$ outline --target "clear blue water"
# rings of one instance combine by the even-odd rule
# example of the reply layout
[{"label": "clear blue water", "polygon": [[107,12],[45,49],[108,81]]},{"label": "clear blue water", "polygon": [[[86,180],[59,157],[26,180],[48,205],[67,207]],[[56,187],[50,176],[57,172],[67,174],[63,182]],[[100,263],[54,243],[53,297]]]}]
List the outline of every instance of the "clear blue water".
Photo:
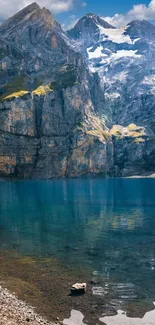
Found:
[{"label": "clear blue water", "polygon": [[23,255],[30,255],[38,257],[47,256],[54,256],[71,267],[82,268],[91,271],[94,276],[98,275],[103,278],[104,288],[108,291],[115,292],[115,297],[119,302],[123,301],[146,300],[155,301],[155,179],[77,179],[73,180],[33,181],[14,181],[10,182],[0,181],[0,249],[13,249]]}]

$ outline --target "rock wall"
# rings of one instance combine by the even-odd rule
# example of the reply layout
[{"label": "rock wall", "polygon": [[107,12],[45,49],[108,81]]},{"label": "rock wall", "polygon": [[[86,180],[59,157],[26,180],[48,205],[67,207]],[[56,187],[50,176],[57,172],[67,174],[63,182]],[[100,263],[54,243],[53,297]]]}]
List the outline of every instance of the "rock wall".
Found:
[{"label": "rock wall", "polygon": [[87,174],[100,174],[107,175],[112,165],[113,153],[113,148],[111,140],[107,142],[101,134],[93,135],[90,130],[92,130],[95,123],[102,134],[102,128],[99,117],[94,111],[94,107],[91,100],[90,91],[87,83],[78,83],[70,87],[54,91],[50,91],[46,94],[42,95],[29,92],[21,96],[18,93],[9,97],[0,103],[0,172],[1,176],[7,176],[31,178],[35,178],[70,177],[81,176]]}]

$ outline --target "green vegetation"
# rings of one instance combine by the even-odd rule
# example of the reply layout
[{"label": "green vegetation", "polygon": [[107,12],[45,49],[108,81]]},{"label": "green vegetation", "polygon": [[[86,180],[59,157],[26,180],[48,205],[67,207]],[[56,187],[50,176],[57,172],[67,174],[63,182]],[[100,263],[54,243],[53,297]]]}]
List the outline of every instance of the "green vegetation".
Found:
[{"label": "green vegetation", "polygon": [[[8,92],[7,96],[5,92],[0,98],[0,101],[3,101],[8,99],[17,98],[21,97],[29,93],[30,93],[30,91],[22,89],[21,91],[21,87],[18,91],[18,86],[17,82],[16,85],[17,87],[15,92],[12,92],[10,93],[11,90],[13,90],[12,84],[11,82],[8,86]],[[33,96],[34,95],[38,95],[39,96],[44,95],[52,91],[52,88],[51,90],[50,85],[42,85],[40,86],[36,89],[32,91]],[[14,87],[15,89],[15,86]]]},{"label": "green vegetation", "polygon": [[26,82],[26,77],[24,75],[20,75],[20,76],[17,75],[13,77],[11,81],[4,86],[2,90],[3,92],[3,93],[0,97],[0,101],[2,101],[6,99],[7,97],[11,95],[10,99],[12,96],[13,98],[12,94],[17,93],[22,91],[20,90],[25,91],[27,91],[28,93]]},{"label": "green vegetation", "polygon": [[67,65],[63,66],[58,70],[56,74],[55,79],[51,84],[52,89],[57,90],[73,86],[74,85],[77,83],[77,75],[75,69],[73,65]]}]

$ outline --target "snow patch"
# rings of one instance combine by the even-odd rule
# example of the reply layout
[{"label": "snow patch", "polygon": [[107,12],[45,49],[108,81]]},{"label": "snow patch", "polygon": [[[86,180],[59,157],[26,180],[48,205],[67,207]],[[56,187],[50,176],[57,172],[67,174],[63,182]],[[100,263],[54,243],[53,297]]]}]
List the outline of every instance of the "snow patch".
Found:
[{"label": "snow patch", "polygon": [[88,48],[87,51],[89,58],[89,60],[98,58],[102,57],[100,58],[105,57],[107,57],[107,55],[102,53],[103,48],[100,44],[100,46],[96,48],[94,52],[90,51],[92,50],[92,47]]},{"label": "snow patch", "polygon": [[133,44],[134,44],[142,38],[138,38],[133,40]]},{"label": "snow patch", "polygon": [[[137,54],[137,50],[120,50],[115,53],[110,53],[112,54],[108,55],[104,53],[102,53],[103,48],[101,45],[97,48],[96,48],[94,52],[90,51],[92,50],[92,47],[87,49],[88,56],[91,63],[90,64],[90,69],[92,70],[94,64],[94,69],[95,67],[95,62],[92,63],[91,60],[95,60],[99,58],[101,59],[101,60],[100,64],[104,65],[115,64],[115,60],[116,61],[122,58],[129,58],[138,59],[142,56]],[[98,70],[98,69],[99,68],[95,69]]]},{"label": "snow patch", "polygon": [[139,58],[142,56],[140,55],[135,54],[137,53],[137,50],[120,50],[118,51],[117,52],[112,54],[111,57],[111,59],[115,59],[116,60],[123,57],[132,57]]},{"label": "snow patch", "polygon": [[108,64],[115,64],[115,61],[120,60],[118,59],[130,57],[131,58],[137,59],[141,58],[141,55],[137,55],[137,50],[120,50],[115,53],[112,53],[111,56],[108,57],[108,56],[102,59],[101,64],[107,65]]},{"label": "snow patch", "polygon": [[132,41],[129,35],[125,35],[124,32],[125,34],[126,27],[123,27],[114,29],[108,28],[104,28],[99,25],[97,25],[100,31],[100,36],[101,34],[102,41],[106,41],[107,40],[111,41],[115,43],[121,44],[122,43],[134,44],[134,41]]},{"label": "snow patch", "polygon": [[143,79],[142,84],[149,85],[154,85],[155,87],[155,75],[149,75],[151,76],[147,76]]},{"label": "snow patch", "polygon": [[105,93],[105,98],[110,100],[114,100],[118,98],[120,98],[120,94],[118,93]]}]

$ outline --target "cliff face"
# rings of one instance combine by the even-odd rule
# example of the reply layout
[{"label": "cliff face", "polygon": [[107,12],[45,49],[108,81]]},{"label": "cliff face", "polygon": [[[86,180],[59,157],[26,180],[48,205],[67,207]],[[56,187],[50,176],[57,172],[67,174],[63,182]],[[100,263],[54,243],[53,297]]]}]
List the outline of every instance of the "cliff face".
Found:
[{"label": "cliff face", "polygon": [[112,144],[109,140],[107,143],[101,133],[94,137],[88,130],[89,128],[93,129],[94,123],[102,131],[102,126],[99,119],[94,114],[89,92],[86,88],[87,85],[82,85],[78,84],[62,90],[54,91],[50,91],[44,95],[30,93],[26,94],[21,97],[8,99],[0,104],[0,127],[1,131],[0,138],[1,143],[0,150],[0,158],[1,174],[12,175],[24,177],[51,178],[52,177],[82,175],[88,173],[96,173],[101,172],[105,174],[109,171],[109,163],[107,160],[107,155],[112,160]]},{"label": "cliff face", "polygon": [[[79,44],[80,51],[85,58],[90,70],[91,75],[97,74],[99,78],[100,88],[104,95],[104,100],[100,112],[100,116],[104,115],[106,124],[112,137],[113,149],[114,154],[113,159],[113,167],[111,171],[111,175],[124,176],[140,175],[146,172],[154,171],[155,167],[155,123],[155,89],[154,85],[155,71],[155,67],[154,63],[155,57],[155,26],[146,21],[133,21],[125,27],[119,28],[112,27],[95,15],[91,15],[91,19],[92,23],[90,28],[90,14],[84,17],[77,24],[68,34]],[[92,35],[92,28],[96,38],[91,40],[87,34]],[[87,22],[89,20],[89,28],[86,28]]]},{"label": "cliff face", "polygon": [[[153,171],[155,167],[154,106],[154,93],[148,93],[149,82],[147,88],[139,85],[137,78],[135,88],[135,77],[139,71],[146,76],[135,60],[128,62],[123,59],[112,66],[111,52],[108,58],[104,56],[104,50],[100,51],[101,56],[96,58],[96,49],[101,46],[100,29],[109,30],[116,34],[116,29],[95,15],[90,14],[83,18],[73,31],[65,33],[57,22],[55,22],[50,12],[34,3],[21,11],[0,26],[0,164],[0,175],[11,177],[38,178],[71,177],[100,174],[104,176],[125,176]],[[106,46],[113,49],[117,54],[118,48],[116,43],[106,38]],[[128,83],[124,82],[116,75],[123,73],[128,75]],[[145,72],[153,74],[150,64],[146,63]],[[153,37],[154,26],[149,35],[145,35],[146,42]],[[135,35],[137,27],[130,25],[130,34]],[[154,54],[151,44],[149,52],[152,60]],[[144,91],[140,94],[136,94],[138,87]],[[141,33],[134,38],[145,34],[141,26]],[[125,70],[128,63],[128,72]],[[104,57],[106,61],[101,63]],[[95,34],[95,39],[91,37]],[[123,47],[130,45],[124,44]]]},{"label": "cliff face", "polygon": [[[106,141],[102,134],[103,125],[95,113],[89,90],[89,84],[86,80],[83,82],[74,84],[65,88],[61,88],[55,91],[50,88],[52,86],[42,86],[31,92],[19,93],[12,94],[6,99],[0,103],[0,165],[1,175],[11,175],[20,177],[45,178],[71,176],[83,175],[87,173],[100,173],[107,174],[110,168],[108,160],[112,162],[112,151],[113,149],[111,141]],[[93,130],[94,124],[100,131],[95,137],[90,130]]]}]

